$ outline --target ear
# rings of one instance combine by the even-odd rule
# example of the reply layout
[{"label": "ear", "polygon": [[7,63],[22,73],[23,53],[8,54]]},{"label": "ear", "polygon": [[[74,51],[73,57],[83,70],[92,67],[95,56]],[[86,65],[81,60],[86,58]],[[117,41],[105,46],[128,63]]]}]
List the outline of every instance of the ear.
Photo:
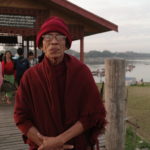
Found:
[{"label": "ear", "polygon": [[68,50],[68,47],[67,40],[65,40],[64,51]]}]

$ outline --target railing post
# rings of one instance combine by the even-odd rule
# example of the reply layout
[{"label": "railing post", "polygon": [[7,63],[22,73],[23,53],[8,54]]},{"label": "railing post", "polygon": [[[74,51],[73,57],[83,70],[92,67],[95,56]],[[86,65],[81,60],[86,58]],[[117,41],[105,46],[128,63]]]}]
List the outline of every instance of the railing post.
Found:
[{"label": "railing post", "polygon": [[109,59],[105,59],[105,102],[107,114],[107,118],[108,124],[106,127],[106,149],[109,150],[124,150],[125,138],[125,123],[124,119],[125,115],[125,60],[123,59],[112,58],[114,59],[107,58]]}]

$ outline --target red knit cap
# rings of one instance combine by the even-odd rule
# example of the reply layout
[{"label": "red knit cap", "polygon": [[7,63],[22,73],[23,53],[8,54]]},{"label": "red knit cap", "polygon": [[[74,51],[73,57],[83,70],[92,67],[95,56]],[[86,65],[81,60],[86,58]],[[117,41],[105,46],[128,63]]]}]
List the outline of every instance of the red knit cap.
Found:
[{"label": "red knit cap", "polygon": [[40,30],[37,35],[36,40],[36,44],[38,48],[40,43],[40,42],[42,35],[43,35],[49,32],[58,32],[66,36],[67,38],[67,45],[66,45],[68,49],[71,47],[72,39],[71,40],[71,35],[70,35],[68,27],[63,20],[55,16],[51,17],[44,22],[40,29]]}]

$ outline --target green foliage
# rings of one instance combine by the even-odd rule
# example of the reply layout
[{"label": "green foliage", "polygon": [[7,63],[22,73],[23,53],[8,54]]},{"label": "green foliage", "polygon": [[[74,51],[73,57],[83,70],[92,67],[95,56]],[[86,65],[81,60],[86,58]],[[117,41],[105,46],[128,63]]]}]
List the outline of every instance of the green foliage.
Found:
[{"label": "green foliage", "polygon": [[65,53],[67,53],[76,57],[79,58],[80,54],[79,53],[75,51],[70,49],[70,50],[65,51]]},{"label": "green foliage", "polygon": [[[112,52],[108,50],[102,50],[104,51],[96,50],[92,50],[88,52],[85,52],[84,55],[84,59],[86,64],[104,64],[104,59],[106,58],[110,58],[111,56],[111,58],[115,57],[124,59],[128,60],[132,60],[133,63],[134,60],[141,59],[148,59],[150,58],[150,54],[130,52]],[[65,51],[65,52],[74,56],[78,58],[80,57],[80,53],[76,51],[72,50],[69,50]]]},{"label": "green foliage", "polygon": [[148,143],[140,138],[140,137],[136,135],[133,129],[134,128],[128,127],[126,131],[126,137],[125,150],[135,150],[137,148],[148,148],[146,149],[150,150],[150,143]]},{"label": "green foliage", "polygon": [[[140,59],[149,58],[150,56],[150,54],[145,53],[141,53],[131,52],[133,51],[129,52],[112,52],[108,50],[102,50],[104,51],[96,50],[92,50],[88,52],[85,52],[85,58],[90,58],[101,57],[105,57],[103,58],[108,57],[118,57],[128,59],[137,59],[142,58]],[[79,52],[73,50],[70,50],[66,51],[67,53],[72,54],[73,54],[73,55],[78,57],[79,56]]]},{"label": "green foliage", "polygon": [[85,53],[86,58],[87,57],[101,57],[102,53],[98,51],[97,51],[93,50],[95,51],[91,51],[87,53]]},{"label": "green foliage", "polygon": [[149,82],[145,82],[142,84],[134,84],[130,86],[137,87],[150,87],[150,83]]},{"label": "green foliage", "polygon": [[[150,141],[150,128],[149,129],[150,120],[149,115],[150,117],[150,109],[149,111],[150,105],[150,100],[149,102],[150,96],[150,83],[144,83],[144,85],[129,86],[128,89],[128,100],[127,104],[128,116],[131,117],[131,121],[137,120],[137,123],[140,128],[139,127],[136,131],[137,134],[141,136],[148,141]],[[127,129],[126,142],[126,150],[135,150],[136,147],[140,149],[145,148],[146,148],[149,150],[150,150],[150,142],[149,143],[140,138],[139,136],[135,135],[134,129],[130,127],[130,128]]]},{"label": "green foliage", "polygon": [[[136,130],[136,132],[138,134],[135,134],[135,130],[133,127],[129,126],[126,130],[126,137],[125,150],[136,150],[136,148],[148,150],[150,150],[150,127],[149,129],[150,121],[150,99],[150,83],[144,83],[144,85],[143,86],[137,85],[135,86],[131,86],[127,87],[127,96],[128,94],[127,100],[128,98],[127,105],[127,116],[129,117],[130,121],[140,127]],[[101,84],[97,84],[97,85],[99,89],[101,88]],[[141,138],[138,136],[137,135],[144,137],[142,138]]]},{"label": "green foliage", "polygon": [[135,136],[131,129],[129,127],[126,132],[126,137],[125,150],[134,150],[135,149],[135,145],[136,145],[134,140],[132,140],[136,137]]},{"label": "green foliage", "polygon": [[149,83],[145,84],[144,82],[144,86],[129,86],[128,88],[127,109],[127,115],[130,119],[130,121],[135,122],[135,119],[140,128],[137,130],[138,134],[142,136],[145,139],[149,141],[150,141],[150,127],[149,129],[150,121],[150,88]]}]

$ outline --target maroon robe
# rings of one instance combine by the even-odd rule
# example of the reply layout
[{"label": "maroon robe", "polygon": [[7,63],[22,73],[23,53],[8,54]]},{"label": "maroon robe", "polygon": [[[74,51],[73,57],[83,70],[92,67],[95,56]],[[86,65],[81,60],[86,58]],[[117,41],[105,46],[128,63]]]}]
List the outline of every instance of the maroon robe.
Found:
[{"label": "maroon robe", "polygon": [[82,63],[74,57],[69,55],[65,54],[63,62],[60,65],[52,66],[47,57],[45,57],[43,61],[35,66],[27,70],[24,75],[17,91],[16,97],[16,101],[14,111],[14,117],[16,124],[23,134],[25,142],[30,145],[30,150],[36,149],[38,147],[26,137],[27,132],[31,126],[35,126],[39,131],[39,132],[45,136],[56,136],[66,130],[78,121],[81,121],[85,130],[85,132],[69,141],[69,143],[74,145],[74,150],[86,150],[87,145],[94,145],[97,139],[98,134],[104,129],[106,122],[105,118],[106,116],[106,112],[97,87],[91,73],[87,67]]}]

